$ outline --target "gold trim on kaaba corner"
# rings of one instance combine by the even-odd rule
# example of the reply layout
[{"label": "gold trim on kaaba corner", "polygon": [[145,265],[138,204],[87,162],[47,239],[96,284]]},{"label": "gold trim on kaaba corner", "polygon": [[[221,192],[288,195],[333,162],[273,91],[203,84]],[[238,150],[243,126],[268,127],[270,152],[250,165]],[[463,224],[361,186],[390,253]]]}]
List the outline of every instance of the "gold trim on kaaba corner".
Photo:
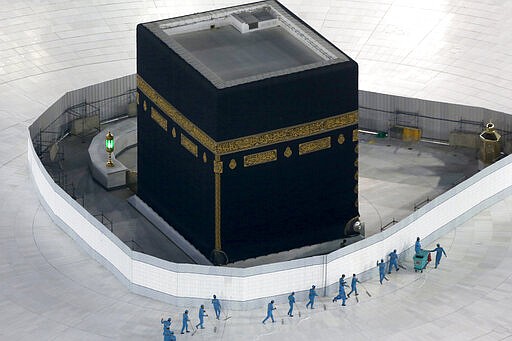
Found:
[{"label": "gold trim on kaaba corner", "polygon": [[286,158],[289,158],[292,154],[293,153],[290,147],[288,145],[286,149],[285,149],[284,153],[283,153]]},{"label": "gold trim on kaaba corner", "polygon": [[328,136],[323,138],[311,141],[306,142],[299,144],[299,155],[309,154],[310,153],[326,149],[329,149],[331,146],[331,137]]},{"label": "gold trim on kaaba corner", "polygon": [[354,178],[357,182],[358,178],[358,171],[356,171],[354,175]]},{"label": "gold trim on kaaba corner", "polygon": [[357,194],[358,192],[358,185],[356,184],[354,188],[354,193]]},{"label": "gold trim on kaaba corner", "polygon": [[147,104],[145,100],[144,99],[143,106],[144,111],[147,111]]},{"label": "gold trim on kaaba corner", "polygon": [[253,154],[245,155],[244,158],[244,167],[248,167],[270,162],[278,160],[277,159],[277,149],[272,149],[274,150],[270,150],[257,153]]},{"label": "gold trim on kaaba corner", "polygon": [[340,145],[344,143],[345,142],[345,138],[343,134],[339,134],[338,138],[337,140]]},{"label": "gold trim on kaaba corner", "polygon": [[198,156],[198,146],[185,136],[186,135],[180,134],[181,145],[197,158]]},{"label": "gold trim on kaaba corner", "polygon": [[312,136],[323,133],[357,124],[358,120],[358,112],[357,110],[297,125],[229,140],[217,142],[189,120],[147,83],[144,80],[140,75],[137,75],[137,86],[139,90],[161,109],[161,111],[177,124],[188,134],[206,148],[217,155],[223,155],[257,148]]},{"label": "gold trim on kaaba corner", "polygon": [[139,97],[139,92],[136,92],[136,102],[138,106],[140,103],[140,98],[139,100],[140,95]]},{"label": "gold trim on kaaba corner", "polygon": [[166,131],[167,131],[167,121],[164,117],[159,114],[155,108],[151,108],[151,118],[162,128]]},{"label": "gold trim on kaaba corner", "polygon": [[235,169],[237,165],[236,160],[232,159],[231,160],[229,163],[229,167],[232,171],[233,170]]},{"label": "gold trim on kaaba corner", "polygon": [[221,190],[221,176],[223,165],[219,155],[215,155],[214,166],[215,192],[214,196],[215,198],[215,211],[214,215],[215,223],[215,250],[221,250]]},{"label": "gold trim on kaaba corner", "polygon": [[223,172],[223,162],[217,159],[217,156],[215,161],[214,159],[213,168],[213,170],[215,174],[222,174]]},{"label": "gold trim on kaaba corner", "polygon": [[202,158],[204,163],[207,163],[208,159],[207,161],[207,157],[206,152],[203,152]]},{"label": "gold trim on kaaba corner", "polygon": [[354,166],[357,167],[358,167],[358,159],[356,159],[354,163]]},{"label": "gold trim on kaaba corner", "polygon": [[354,149],[355,153],[358,153],[358,145],[356,145]]},{"label": "gold trim on kaaba corner", "polygon": [[173,138],[177,138],[175,137],[177,136],[175,127],[173,127],[171,133]]},{"label": "gold trim on kaaba corner", "polygon": [[354,129],[352,135],[352,141],[358,141],[358,129]]}]

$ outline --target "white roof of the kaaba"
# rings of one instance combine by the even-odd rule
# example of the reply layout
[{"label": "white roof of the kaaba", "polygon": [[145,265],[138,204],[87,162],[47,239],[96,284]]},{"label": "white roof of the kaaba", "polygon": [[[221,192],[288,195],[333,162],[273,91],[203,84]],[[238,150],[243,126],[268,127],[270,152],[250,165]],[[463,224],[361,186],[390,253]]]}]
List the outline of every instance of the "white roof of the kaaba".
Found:
[{"label": "white roof of the kaaba", "polygon": [[348,61],[348,57],[342,52],[275,1],[260,2],[158,21],[145,24],[149,29],[185,60],[214,84],[217,88],[222,88],[276,76],[297,72]]}]

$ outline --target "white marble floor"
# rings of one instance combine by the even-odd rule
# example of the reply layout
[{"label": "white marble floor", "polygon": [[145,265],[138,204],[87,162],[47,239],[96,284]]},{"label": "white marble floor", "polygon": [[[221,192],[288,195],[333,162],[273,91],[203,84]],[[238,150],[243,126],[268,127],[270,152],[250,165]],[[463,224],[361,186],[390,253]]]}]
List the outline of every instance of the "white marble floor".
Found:
[{"label": "white marble floor", "polygon": [[[27,171],[26,156],[26,127],[48,106],[67,91],[135,72],[135,23],[237,4],[244,1],[82,0],[48,0],[14,1],[0,0],[0,218],[0,340],[112,340],[144,340],[161,338],[160,317],[169,313],[176,320],[180,309],[132,294],[106,270],[90,258],[53,224],[39,204]],[[447,1],[373,0],[369,1],[321,0],[315,1],[290,0],[282,2],[359,62],[360,87],[364,90],[479,106],[512,113],[512,39],[512,2],[467,0]],[[512,219],[512,197],[480,214],[442,239],[449,255],[438,270],[429,270],[422,274],[401,270],[381,287],[375,279],[365,284],[372,297],[362,293],[359,304],[351,300],[345,310],[333,305],[328,298],[323,298],[314,312],[301,310],[301,317],[263,326],[260,322],[266,309],[233,314],[232,318],[216,326],[207,319],[207,329],[196,334],[195,339],[252,340],[309,340],[315,337],[331,340],[349,337],[353,339],[416,339],[485,340],[512,339],[512,321],[509,313],[512,299],[510,226]]]}]

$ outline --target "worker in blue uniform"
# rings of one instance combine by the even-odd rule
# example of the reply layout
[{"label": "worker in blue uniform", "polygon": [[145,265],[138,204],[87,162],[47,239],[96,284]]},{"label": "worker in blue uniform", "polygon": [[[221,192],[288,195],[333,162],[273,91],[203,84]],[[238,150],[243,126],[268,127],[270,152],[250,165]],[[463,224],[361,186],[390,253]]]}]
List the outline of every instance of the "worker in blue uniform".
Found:
[{"label": "worker in blue uniform", "polygon": [[288,316],[293,317],[293,309],[295,302],[295,296],[294,298],[295,293],[293,292],[288,296],[289,306],[289,310],[287,314]]},{"label": "worker in blue uniform", "polygon": [[391,274],[391,271],[393,267],[394,267],[397,272],[399,270],[398,263],[398,258],[397,251],[396,249],[394,250],[389,255],[389,261],[388,274]]},{"label": "worker in blue uniform", "polygon": [[163,336],[164,336],[163,340],[166,341],[170,341],[170,337],[171,335],[170,330],[166,327],[164,327],[163,330]]},{"label": "worker in blue uniform", "polygon": [[342,306],[345,306],[346,300],[347,298],[345,290],[346,283],[344,274],[342,274],[342,276],[339,280],[339,292],[337,296],[333,298],[333,302],[335,302],[340,299],[342,300]]},{"label": "worker in blue uniform", "polygon": [[310,305],[311,309],[314,309],[314,305],[315,297],[318,296],[318,295],[315,290],[315,285],[313,285],[311,289],[309,291],[309,300],[307,304],[306,305],[306,310]]},{"label": "worker in blue uniform", "polygon": [[168,328],[164,328],[163,334],[164,338],[164,341],[176,341],[176,338],[173,332]]},{"label": "worker in blue uniform", "polygon": [[446,253],[442,247],[441,247],[439,243],[438,243],[436,248],[432,250],[429,251],[432,252],[436,252],[436,255],[435,268],[437,268],[439,264],[443,254],[447,257]]},{"label": "worker in blue uniform", "polygon": [[182,325],[181,334],[184,334],[185,329],[187,333],[189,332],[188,327],[188,322],[190,322],[190,320],[188,316],[188,310],[184,310],[186,311],[183,313],[182,321]]},{"label": "worker in blue uniform", "polygon": [[267,307],[267,314],[266,318],[261,322],[264,324],[268,318],[272,318],[271,319],[274,324],[275,321],[273,317],[273,310],[277,309],[274,306],[274,300],[271,300]]},{"label": "worker in blue uniform", "polygon": [[208,316],[205,311],[204,306],[205,305],[201,305],[199,309],[199,323],[195,326],[196,328],[201,327],[199,328],[204,329],[203,322],[204,324],[204,317],[207,316]]},{"label": "worker in blue uniform", "polygon": [[377,266],[379,267],[380,283],[381,285],[385,275],[385,263],[383,259],[381,259],[380,264],[377,260]]},{"label": "worker in blue uniform", "polygon": [[342,275],[339,280],[339,286],[346,286],[345,274],[342,274]]},{"label": "worker in blue uniform", "polygon": [[216,319],[219,319],[221,311],[221,306],[219,301],[216,296],[217,295],[213,295],[212,303],[213,305],[216,316]]},{"label": "worker in blue uniform", "polygon": [[170,329],[171,323],[171,319],[170,316],[167,320],[163,320],[163,318],[161,318],[161,324],[163,324],[163,331],[165,332],[166,329]]},{"label": "worker in blue uniform", "polygon": [[348,294],[347,297],[349,298],[353,291],[354,293],[355,291],[355,295],[358,296],[357,287],[357,283],[361,283],[360,282],[357,277],[356,274],[353,274],[353,276],[351,280],[351,290]]},{"label": "worker in blue uniform", "polygon": [[415,253],[418,254],[421,250],[420,236],[419,238],[418,236],[415,244]]}]

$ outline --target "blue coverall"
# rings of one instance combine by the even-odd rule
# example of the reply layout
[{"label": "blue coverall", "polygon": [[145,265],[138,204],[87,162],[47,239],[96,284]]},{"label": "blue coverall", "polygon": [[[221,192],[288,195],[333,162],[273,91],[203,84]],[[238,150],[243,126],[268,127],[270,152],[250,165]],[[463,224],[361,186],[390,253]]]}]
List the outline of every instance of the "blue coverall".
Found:
[{"label": "blue coverall", "polygon": [[340,279],[339,288],[339,294],[332,300],[335,302],[340,299],[342,300],[342,306],[345,306],[346,298],[347,300],[346,293],[344,287],[346,282],[345,281]]},{"label": "blue coverall", "polygon": [[415,244],[415,253],[418,254],[421,249],[421,244],[419,240],[417,240]]},{"label": "blue coverall", "polygon": [[398,261],[398,256],[396,252],[394,251],[389,254],[390,261],[389,259],[388,275],[389,273],[390,275],[393,265],[395,268],[397,272],[398,270],[398,264],[397,259]]},{"label": "blue coverall", "polygon": [[188,317],[188,312],[186,312],[183,314],[182,325],[181,334],[184,334],[184,331],[189,332],[188,327],[188,322],[190,321]]},{"label": "blue coverall", "polygon": [[385,276],[385,264],[384,262],[380,262],[378,265],[379,267],[380,283],[381,285],[382,283],[382,282]]},{"label": "blue coverall", "polygon": [[293,317],[293,307],[295,303],[295,299],[294,295],[289,295],[288,298],[289,303],[289,307],[290,307],[288,312],[287,315]]},{"label": "blue coverall", "polygon": [[318,296],[318,295],[313,287],[309,291],[309,300],[307,304],[306,303],[306,308],[308,308],[308,306],[311,306],[311,309],[314,309],[314,301],[316,296]]},{"label": "blue coverall", "polygon": [[219,319],[221,311],[221,306],[219,300],[216,298],[215,297],[212,301],[212,302],[216,316],[217,319]]},{"label": "blue coverall", "polygon": [[353,276],[351,282],[351,290],[347,296],[349,297],[352,292],[355,292],[356,297],[358,295],[357,288],[357,282],[359,282],[356,276]]},{"label": "blue coverall", "polygon": [[173,332],[168,329],[164,329],[163,336],[164,334],[164,341],[176,341],[176,338]]},{"label": "blue coverall", "polygon": [[446,254],[443,248],[439,246],[439,247],[435,248],[437,249],[432,250],[436,252],[436,254],[435,269],[438,266],[442,257],[442,254],[444,254],[446,258]]},{"label": "blue coverall", "polygon": [[165,328],[164,329],[163,331],[164,341],[170,341],[171,339],[171,335],[172,335],[169,329]]},{"label": "blue coverall", "polygon": [[199,322],[196,326],[196,328],[201,327],[199,328],[204,329],[203,322],[204,324],[204,317],[206,314],[204,309],[202,308],[204,307],[200,307],[199,310]]},{"label": "blue coverall", "polygon": [[273,317],[273,310],[275,309],[273,304],[272,302],[268,304],[267,312],[267,316],[266,317],[262,322],[263,323],[265,323],[268,318],[271,318],[272,322],[276,322],[275,321]]}]

